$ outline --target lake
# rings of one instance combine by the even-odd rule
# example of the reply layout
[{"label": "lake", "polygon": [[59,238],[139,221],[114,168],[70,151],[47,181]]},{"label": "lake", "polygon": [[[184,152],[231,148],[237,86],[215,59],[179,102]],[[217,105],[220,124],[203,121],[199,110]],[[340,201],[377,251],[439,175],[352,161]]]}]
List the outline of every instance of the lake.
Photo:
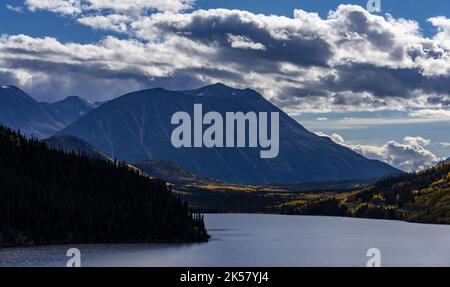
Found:
[{"label": "lake", "polygon": [[212,239],[208,243],[188,244],[99,244],[47,246],[5,249],[0,249],[0,266],[65,266],[67,259],[66,250],[73,247],[80,249],[82,266],[144,266],[209,267],[232,266],[241,267],[252,266],[256,267],[273,266],[357,266],[364,267],[369,259],[366,255],[367,249],[374,248],[380,249],[382,266],[450,266],[450,226],[417,224],[393,221],[348,218],[243,214],[206,214],[205,221]]}]

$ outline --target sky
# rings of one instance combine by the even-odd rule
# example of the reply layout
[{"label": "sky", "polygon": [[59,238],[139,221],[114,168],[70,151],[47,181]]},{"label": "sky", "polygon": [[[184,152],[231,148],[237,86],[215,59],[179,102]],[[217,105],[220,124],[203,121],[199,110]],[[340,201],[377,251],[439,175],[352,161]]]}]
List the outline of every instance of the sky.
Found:
[{"label": "sky", "polygon": [[381,160],[407,171],[424,168],[450,156],[450,5],[443,0],[381,0],[381,11],[371,12],[366,11],[367,1],[303,0],[135,0],[3,0],[0,4],[0,84],[15,84],[38,100],[53,102],[69,96],[79,96],[89,100],[107,100],[135,90],[156,87],[171,89],[188,89],[219,82],[238,88],[253,88],[312,131],[347,146],[368,157]]}]

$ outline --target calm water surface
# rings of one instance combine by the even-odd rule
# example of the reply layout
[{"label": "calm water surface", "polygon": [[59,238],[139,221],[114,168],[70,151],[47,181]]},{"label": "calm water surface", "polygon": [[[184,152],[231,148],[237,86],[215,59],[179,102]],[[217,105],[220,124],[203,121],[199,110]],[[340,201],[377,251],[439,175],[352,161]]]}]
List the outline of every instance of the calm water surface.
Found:
[{"label": "calm water surface", "polygon": [[365,266],[368,259],[365,254],[369,248],[378,248],[381,252],[382,266],[450,266],[450,226],[414,224],[404,222],[330,217],[229,214],[209,214],[205,219],[212,238],[209,243],[191,244],[122,244],[110,245],[100,244],[0,249],[0,266],[65,266],[67,260],[66,249],[74,247],[81,250],[82,266],[193,266],[238,266]]}]

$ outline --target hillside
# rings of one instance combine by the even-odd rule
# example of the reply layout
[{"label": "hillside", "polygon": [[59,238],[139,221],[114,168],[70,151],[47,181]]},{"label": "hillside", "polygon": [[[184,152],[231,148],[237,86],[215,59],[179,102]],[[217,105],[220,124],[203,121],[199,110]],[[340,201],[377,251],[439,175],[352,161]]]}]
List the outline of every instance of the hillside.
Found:
[{"label": "hillside", "polygon": [[197,185],[202,183],[211,184],[218,184],[222,183],[221,181],[205,178],[192,173],[183,168],[173,161],[163,160],[147,160],[132,164],[138,168],[142,171],[151,176],[174,184],[195,184]]},{"label": "hillside", "polygon": [[444,163],[419,173],[406,174],[381,181],[364,189],[340,194],[329,194],[318,197],[311,201],[297,202],[287,202],[271,208],[271,212],[278,212],[292,214],[325,215],[347,216],[386,219],[394,219],[426,223],[450,224],[450,163]]},{"label": "hillside", "polygon": [[48,147],[54,149],[63,151],[67,153],[75,153],[80,155],[84,155],[94,159],[100,158],[109,159],[99,151],[92,145],[82,140],[75,137],[69,136],[54,136],[49,138],[42,140],[42,142],[46,143]]},{"label": "hillside", "polygon": [[[297,183],[371,179],[389,176],[401,172],[380,161],[369,160],[347,148],[328,139],[310,132],[255,91],[248,89],[234,89],[221,84],[216,84],[191,91],[169,91],[161,88],[141,91],[128,94],[106,103],[58,133],[58,135],[70,135],[85,140],[110,157],[131,162],[138,162],[148,160],[166,160],[175,162],[190,172],[206,178],[216,179],[239,184],[293,184]],[[171,133],[175,127],[171,123],[171,118],[174,113],[184,111],[193,116],[194,104],[202,104],[204,114],[213,110],[223,115],[227,112],[278,112],[280,116],[280,152],[278,157],[270,159],[262,159],[258,148],[175,148],[171,142]]]},{"label": "hillside", "polygon": [[190,241],[202,241],[207,239],[202,216],[190,212],[188,206],[174,197],[164,182],[143,176],[125,164],[99,159],[94,160],[87,157],[49,149],[45,143],[27,139],[15,132],[0,126],[0,246],[12,246],[34,244],[119,242]]},{"label": "hillside", "polygon": [[450,163],[446,163],[416,174],[408,174],[388,180],[382,181],[367,189],[361,191],[350,197],[346,202],[352,204],[359,204],[355,211],[356,214],[366,215],[370,217],[379,213],[380,215],[393,213],[396,209],[395,217],[417,222],[441,223],[450,224]]}]

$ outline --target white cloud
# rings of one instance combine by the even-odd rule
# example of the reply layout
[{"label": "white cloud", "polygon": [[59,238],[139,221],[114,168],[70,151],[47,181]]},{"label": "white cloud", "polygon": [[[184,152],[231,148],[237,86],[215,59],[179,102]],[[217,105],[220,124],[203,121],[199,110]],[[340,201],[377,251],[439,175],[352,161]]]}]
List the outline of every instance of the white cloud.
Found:
[{"label": "white cloud", "polygon": [[[220,9],[189,11],[194,2],[189,0],[150,0],[127,1],[85,0],[80,6],[76,0],[26,0],[27,8],[33,11],[44,10],[72,16],[81,24],[97,29],[123,33],[121,41],[111,36],[101,42],[82,45],[71,43],[60,43],[55,39],[5,36],[0,44],[2,68],[28,84],[30,92],[39,85],[41,93],[47,80],[49,86],[53,85],[56,77],[67,83],[66,88],[73,88],[81,83],[74,71],[83,70],[84,74],[104,84],[105,77],[113,75],[117,86],[122,81],[139,83],[139,87],[150,87],[164,82],[167,88],[220,82],[240,88],[255,88],[275,104],[290,113],[340,111],[370,111],[390,109],[405,110],[412,108],[448,111],[450,104],[450,54],[447,18],[433,18],[429,21],[440,29],[432,39],[421,35],[419,25],[415,21],[372,15],[359,6],[342,5],[323,19],[316,13],[295,10],[293,18],[283,16],[256,14],[244,11]],[[423,116],[412,113],[413,120]],[[43,43],[42,47],[34,43]],[[63,90],[67,94],[74,92]]]},{"label": "white cloud", "polygon": [[7,3],[6,8],[9,10],[19,13],[23,13],[23,8],[20,6],[15,6],[8,4]]},{"label": "white cloud", "polygon": [[265,46],[263,44],[259,43],[252,42],[250,39],[244,36],[238,36],[230,34],[228,34],[228,40],[231,45],[232,48],[248,49],[259,50],[266,50]]},{"label": "white cloud", "polygon": [[84,25],[92,27],[93,29],[108,30],[113,30],[117,32],[123,33],[127,33],[127,23],[131,20],[128,16],[116,14],[112,14],[104,16],[102,15],[88,16],[77,19],[78,22]]},{"label": "white cloud", "polygon": [[117,13],[118,12],[124,13],[139,14],[146,11],[150,9],[161,11],[173,11],[173,12],[185,10],[191,8],[195,0],[134,0],[130,1],[118,0],[87,0],[88,4],[85,9],[88,10],[111,10]]},{"label": "white cloud", "polygon": [[31,12],[32,11],[45,10],[50,12],[68,15],[78,14],[82,12],[81,8],[81,4],[79,0],[25,0],[25,4]]},{"label": "white cloud", "polygon": [[195,1],[193,0],[131,0],[79,0],[25,0],[25,3],[30,11],[44,10],[64,15],[70,15],[84,13],[91,13],[107,11],[111,11],[115,14],[120,13],[130,15],[139,15],[145,13],[149,10],[162,11],[171,11],[175,12],[190,9]]},{"label": "white cloud", "polygon": [[439,144],[443,147],[447,148],[450,147],[450,143],[448,142],[440,142]]},{"label": "white cloud", "polygon": [[343,137],[338,134],[333,134],[330,136],[320,132],[317,135],[328,137],[337,143],[348,147],[366,157],[370,159],[374,159],[382,161],[402,170],[409,172],[421,170],[434,166],[442,160],[444,160],[435,155],[429,150],[425,149],[432,142],[419,136],[415,137],[405,137],[401,143],[394,141],[389,141],[385,144],[381,146],[371,145],[357,145],[346,143]]},{"label": "white cloud", "polygon": [[410,114],[412,117],[423,118],[437,118],[450,120],[450,110],[438,109],[423,109],[421,110],[410,112]]}]

